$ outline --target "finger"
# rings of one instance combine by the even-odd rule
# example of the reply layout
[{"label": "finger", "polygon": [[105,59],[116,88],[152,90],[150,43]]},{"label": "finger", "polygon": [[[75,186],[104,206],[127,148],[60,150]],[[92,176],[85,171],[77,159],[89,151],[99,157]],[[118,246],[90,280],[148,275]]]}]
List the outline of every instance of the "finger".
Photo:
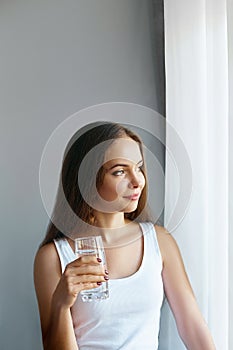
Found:
[{"label": "finger", "polygon": [[79,282],[81,283],[73,284],[70,290],[72,294],[72,295],[76,295],[76,296],[78,295],[80,291],[85,290],[97,288],[103,283],[101,282]]},{"label": "finger", "polygon": [[75,284],[89,283],[106,282],[108,279],[108,277],[104,275],[100,276],[96,275],[82,275],[78,276],[75,276],[70,279],[70,283]]},{"label": "finger", "polygon": [[72,266],[66,267],[64,274],[64,275],[68,277],[68,276],[87,275],[95,275],[99,276],[107,274],[106,273],[103,265],[93,265],[83,264],[85,265],[77,266]]},{"label": "finger", "polygon": [[83,264],[88,264],[92,263],[93,264],[100,265],[102,262],[102,260],[94,255],[84,255],[80,257],[79,257],[68,265],[73,266],[79,266]]},{"label": "finger", "polygon": [[98,287],[101,285],[98,285],[98,284],[94,282],[95,283],[81,283],[78,285],[76,285],[77,291],[87,290],[89,289],[93,289]]}]

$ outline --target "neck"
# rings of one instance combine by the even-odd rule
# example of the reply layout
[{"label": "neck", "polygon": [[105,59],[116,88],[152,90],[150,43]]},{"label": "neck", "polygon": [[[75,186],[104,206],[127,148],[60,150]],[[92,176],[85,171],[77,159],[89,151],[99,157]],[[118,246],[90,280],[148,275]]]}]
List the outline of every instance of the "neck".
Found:
[{"label": "neck", "polygon": [[95,222],[96,226],[100,228],[100,233],[102,237],[105,247],[115,247],[125,245],[130,243],[141,237],[141,230],[138,224],[125,218],[123,213],[118,212],[116,213],[105,213],[95,212],[94,215],[96,220]]},{"label": "neck", "polygon": [[104,230],[104,229],[108,230],[111,229],[115,229],[122,228],[126,224],[124,216],[124,213],[116,212],[118,213],[105,213],[97,212],[97,210],[94,214],[95,218],[95,221],[96,225]]},{"label": "neck", "polygon": [[125,220],[124,213],[119,212],[115,213],[107,213],[95,212],[94,214],[96,221],[95,220],[95,225],[101,229],[101,235],[103,239],[103,241],[107,244],[113,244],[113,242],[120,241],[125,237],[126,239],[126,233],[129,229],[128,223],[129,225],[130,221],[126,219]]}]

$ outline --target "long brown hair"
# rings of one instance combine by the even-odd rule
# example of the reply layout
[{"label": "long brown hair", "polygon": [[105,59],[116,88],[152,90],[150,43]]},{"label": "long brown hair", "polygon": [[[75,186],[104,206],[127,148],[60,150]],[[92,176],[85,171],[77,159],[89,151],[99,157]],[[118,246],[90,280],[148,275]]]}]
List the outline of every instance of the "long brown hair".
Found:
[{"label": "long brown hair", "polygon": [[[53,239],[62,238],[66,236],[70,236],[73,229],[78,226],[81,233],[86,224],[94,226],[93,210],[87,199],[93,195],[95,189],[101,184],[104,175],[102,166],[104,162],[105,151],[111,142],[118,138],[127,136],[136,141],[139,145],[143,160],[144,160],[143,149],[143,145],[139,136],[124,126],[115,123],[103,122],[96,122],[87,125],[75,133],[69,142],[64,153],[63,162],[55,204],[52,216],[48,225],[46,235],[41,246],[53,241]],[[124,214],[127,219],[137,221],[148,221],[152,219],[147,203],[147,176],[144,164],[141,169],[145,177],[145,186],[140,197],[137,208],[134,212]],[[86,159],[84,170],[80,171],[84,159],[93,149],[101,144],[101,151]],[[81,182],[85,188],[80,190],[80,173],[82,173]],[[82,195],[84,190],[85,196]]]}]

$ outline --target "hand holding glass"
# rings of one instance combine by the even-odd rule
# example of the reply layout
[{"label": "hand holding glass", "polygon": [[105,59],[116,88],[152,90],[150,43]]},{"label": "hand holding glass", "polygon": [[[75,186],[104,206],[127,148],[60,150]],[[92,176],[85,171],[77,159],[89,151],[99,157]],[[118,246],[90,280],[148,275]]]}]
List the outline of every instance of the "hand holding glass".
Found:
[{"label": "hand holding glass", "polygon": [[[102,262],[101,262],[104,266],[106,269],[106,260],[104,248],[101,236],[90,236],[88,237],[76,238],[75,241],[75,253],[77,257],[77,258],[82,256],[85,255],[94,255],[97,257],[95,258],[100,258]],[[109,297],[108,283],[107,281],[102,283],[99,287],[92,289],[86,290],[82,290],[80,293],[81,297],[84,302],[90,302],[94,300],[101,300],[105,299]]]}]

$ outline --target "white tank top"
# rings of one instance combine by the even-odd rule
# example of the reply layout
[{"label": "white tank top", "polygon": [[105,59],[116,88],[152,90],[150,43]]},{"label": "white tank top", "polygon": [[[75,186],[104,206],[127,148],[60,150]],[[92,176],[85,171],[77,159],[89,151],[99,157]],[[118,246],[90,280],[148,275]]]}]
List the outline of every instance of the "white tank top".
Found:
[{"label": "white tank top", "polygon": [[[79,295],[71,310],[73,321],[73,325],[79,350],[137,350],[141,349],[150,350],[154,350],[158,348],[158,339],[160,319],[160,311],[163,299],[163,286],[161,274],[162,268],[162,260],[153,223],[145,222],[147,223],[140,223],[144,239],[144,252],[141,265],[137,272],[128,277],[109,280],[109,298],[105,300],[97,301],[89,303],[83,303]],[[74,252],[66,239],[54,240],[60,259],[63,273],[67,264],[76,259]]]}]

